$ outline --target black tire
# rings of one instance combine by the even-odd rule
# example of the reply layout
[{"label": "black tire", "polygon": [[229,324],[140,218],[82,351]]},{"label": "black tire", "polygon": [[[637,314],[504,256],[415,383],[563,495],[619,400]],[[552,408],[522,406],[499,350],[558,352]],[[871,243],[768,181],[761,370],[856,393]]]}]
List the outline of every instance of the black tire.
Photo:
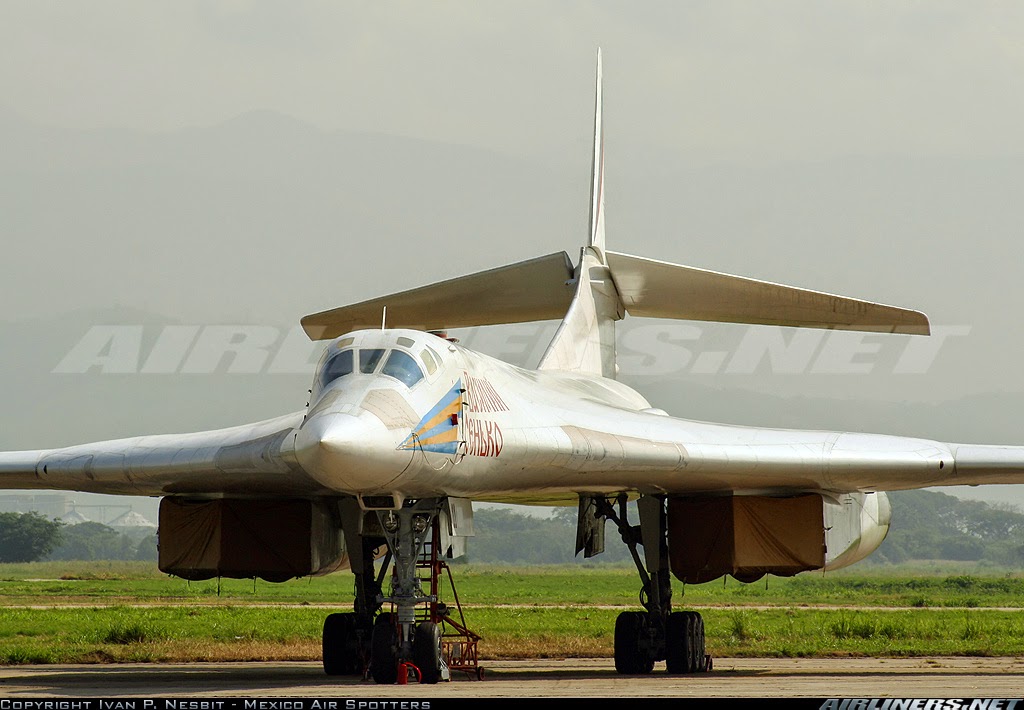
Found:
[{"label": "black tire", "polygon": [[322,657],[324,672],[330,676],[342,676],[355,674],[358,661],[358,646],[350,647],[355,636],[354,631],[354,614],[335,613],[328,616],[324,621],[322,639]]},{"label": "black tire", "polygon": [[372,628],[372,619],[367,616],[354,613],[336,613],[328,616],[324,623],[322,641],[322,655],[324,671],[327,675],[336,676],[354,675],[362,677],[367,667],[370,653],[370,639]]},{"label": "black tire", "polygon": [[371,650],[370,673],[374,681],[379,684],[393,684],[397,681],[398,667],[398,632],[393,613],[380,613],[375,621],[372,632],[371,643]]},{"label": "black tire", "polygon": [[690,615],[691,619],[691,636],[690,651],[692,655],[692,672],[696,673],[703,672],[707,669],[705,650],[705,634],[703,618],[699,612],[683,612]]},{"label": "black tire", "polygon": [[665,649],[666,653],[666,671],[670,674],[677,675],[691,672],[691,652],[689,640],[688,617],[685,612],[674,612],[669,615],[666,625]]},{"label": "black tire", "polygon": [[646,639],[648,625],[647,614],[643,612],[621,612],[616,619],[614,638],[614,655],[616,671],[621,674],[647,674],[653,670],[654,661],[647,646]]},{"label": "black tire", "polygon": [[703,671],[705,667],[705,641],[703,619],[699,613],[691,611],[687,612],[674,612],[670,614],[666,626],[666,669],[669,674],[689,674]]},{"label": "black tire", "polygon": [[441,654],[442,644],[442,635],[439,625],[429,621],[423,621],[415,629],[413,645],[413,659],[414,663],[420,671],[421,676],[420,680],[421,684],[437,684],[441,678],[442,664]]}]

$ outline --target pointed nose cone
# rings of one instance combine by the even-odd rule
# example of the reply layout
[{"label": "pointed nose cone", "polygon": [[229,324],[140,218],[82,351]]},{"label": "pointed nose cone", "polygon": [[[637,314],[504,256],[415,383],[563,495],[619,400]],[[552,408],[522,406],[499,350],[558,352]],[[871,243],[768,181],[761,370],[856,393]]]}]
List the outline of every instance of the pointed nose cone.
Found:
[{"label": "pointed nose cone", "polygon": [[305,423],[300,430],[297,445],[301,452],[317,455],[322,453],[338,455],[343,454],[365,436],[367,426],[357,417],[345,414],[330,414],[316,416]]},{"label": "pointed nose cone", "polygon": [[295,442],[298,461],[305,471],[324,485],[334,490],[355,493],[376,490],[390,482],[402,469],[395,464],[395,444],[382,424],[375,417],[336,413],[324,413],[313,417],[300,428]]}]

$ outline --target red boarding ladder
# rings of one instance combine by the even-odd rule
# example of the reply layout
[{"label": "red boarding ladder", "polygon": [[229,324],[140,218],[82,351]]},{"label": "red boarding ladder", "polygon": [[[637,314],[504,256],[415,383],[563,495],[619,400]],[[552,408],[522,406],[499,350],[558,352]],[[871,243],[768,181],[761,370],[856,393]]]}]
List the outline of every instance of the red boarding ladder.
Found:
[{"label": "red boarding ladder", "polygon": [[[435,517],[432,525],[431,538],[424,543],[423,550],[416,568],[426,570],[430,577],[420,578],[421,583],[429,583],[429,595],[432,600],[424,605],[417,615],[420,621],[428,620],[440,625],[442,632],[442,653],[449,670],[466,672],[482,681],[485,669],[479,665],[478,646],[481,637],[467,628],[464,613],[459,600],[450,568],[446,561],[439,556],[440,538],[439,518]],[[452,607],[441,601],[440,582],[442,576],[447,576],[458,619],[453,618]]]}]

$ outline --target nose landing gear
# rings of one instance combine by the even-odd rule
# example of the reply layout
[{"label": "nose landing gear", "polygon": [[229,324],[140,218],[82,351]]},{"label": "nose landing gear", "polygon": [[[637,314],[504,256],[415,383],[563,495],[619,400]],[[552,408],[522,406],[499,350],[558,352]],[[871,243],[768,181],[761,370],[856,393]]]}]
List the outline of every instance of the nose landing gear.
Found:
[{"label": "nose landing gear", "polygon": [[[451,680],[451,670],[466,671],[482,679],[483,669],[478,666],[477,644],[481,637],[468,630],[448,566],[442,558],[439,512],[443,501],[439,498],[409,501],[401,509],[377,512],[394,564],[389,594],[380,598],[380,602],[391,605],[391,611],[379,614],[373,627],[369,671],[375,682],[386,684],[401,682],[403,675],[408,679],[410,668],[420,684],[431,684]],[[447,572],[459,620],[452,618],[452,609],[440,601],[440,577]]]}]

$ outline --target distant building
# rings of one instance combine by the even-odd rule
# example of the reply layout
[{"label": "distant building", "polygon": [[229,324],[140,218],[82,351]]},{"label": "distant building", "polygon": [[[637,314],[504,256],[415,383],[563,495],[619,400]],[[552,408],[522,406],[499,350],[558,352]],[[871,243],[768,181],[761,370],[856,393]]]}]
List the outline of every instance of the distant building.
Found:
[{"label": "distant building", "polygon": [[119,502],[125,498],[84,497],[86,502],[61,493],[10,493],[0,495],[0,513],[25,513],[36,512],[52,520],[59,519],[67,525],[73,525],[85,522],[98,522],[117,529],[122,532],[140,530],[155,532],[156,525],[143,514],[134,510],[131,504]]},{"label": "distant building", "polygon": [[143,515],[133,510],[130,510],[107,523],[109,526],[118,532],[137,542],[157,532],[157,525],[153,523]]},{"label": "distant building", "polygon": [[65,518],[69,507],[67,495],[46,493],[48,494],[10,494],[0,495],[0,512],[11,513],[23,513],[36,512],[50,519]]},{"label": "distant building", "polygon": [[86,522],[92,522],[87,518],[76,510],[72,509],[71,511],[59,517],[61,521],[67,525],[75,525]]},{"label": "distant building", "polygon": [[132,510],[128,511],[106,524],[116,529],[129,527],[136,528],[151,528],[155,529],[157,526],[141,514]]}]

